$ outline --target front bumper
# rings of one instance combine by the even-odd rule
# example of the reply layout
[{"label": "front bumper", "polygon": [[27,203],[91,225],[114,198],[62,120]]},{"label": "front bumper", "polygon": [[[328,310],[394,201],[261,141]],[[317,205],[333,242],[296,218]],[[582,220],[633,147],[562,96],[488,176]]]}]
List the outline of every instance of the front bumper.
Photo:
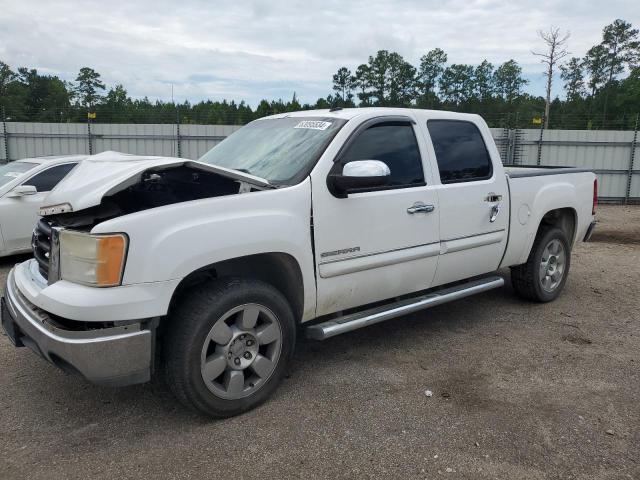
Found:
[{"label": "front bumper", "polygon": [[[7,335],[15,346],[27,346],[48,361],[68,372],[78,373],[93,383],[112,386],[123,386],[149,381],[151,373],[155,333],[149,323],[143,321],[105,328],[83,329],[71,329],[56,321],[56,317],[33,305],[20,292],[16,285],[13,270],[8,275],[1,307],[1,324]],[[86,324],[82,322],[75,322],[79,327]]]}]

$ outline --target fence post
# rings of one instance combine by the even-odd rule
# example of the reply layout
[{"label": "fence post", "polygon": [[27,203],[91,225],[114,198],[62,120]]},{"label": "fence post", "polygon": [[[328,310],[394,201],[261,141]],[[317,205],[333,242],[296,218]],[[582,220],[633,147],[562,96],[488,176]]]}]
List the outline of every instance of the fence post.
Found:
[{"label": "fence post", "polygon": [[519,125],[519,112],[516,112],[515,119],[512,131],[511,148],[512,151],[511,156],[511,161],[513,165],[517,165],[519,161],[518,155],[518,151],[519,130],[520,132]]},{"label": "fence post", "polygon": [[625,206],[628,202],[630,195],[633,176],[634,163],[635,155],[635,151],[637,146],[638,128],[640,113],[636,114],[636,118],[635,122],[633,139],[631,143],[631,150],[629,163],[627,183],[625,196],[624,201]]},{"label": "fence post", "polygon": [[542,144],[544,131],[544,124],[545,120],[543,117],[540,130],[540,134],[538,142],[537,163],[537,165],[540,165],[541,163]]},{"label": "fence post", "polygon": [[91,129],[91,120],[90,115],[88,110],[87,117],[87,131],[88,145],[89,155],[93,155],[93,147]]},{"label": "fence post", "polygon": [[180,122],[179,111],[177,114],[176,130],[177,144],[177,156],[178,158],[182,158],[181,140],[180,127]]},{"label": "fence post", "polygon": [[5,158],[3,163],[7,163],[10,161],[9,156],[9,150],[8,133],[6,123],[5,109],[3,105],[2,110],[2,120],[3,128],[4,150],[4,154]]}]

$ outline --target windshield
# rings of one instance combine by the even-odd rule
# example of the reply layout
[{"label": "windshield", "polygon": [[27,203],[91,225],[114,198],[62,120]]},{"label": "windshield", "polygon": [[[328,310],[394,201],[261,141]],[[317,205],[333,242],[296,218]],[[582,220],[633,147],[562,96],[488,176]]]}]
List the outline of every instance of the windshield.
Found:
[{"label": "windshield", "polygon": [[25,162],[19,161],[15,161],[0,166],[0,187],[10,182],[20,176],[24,173],[34,168],[39,164],[35,163]]},{"label": "windshield", "polygon": [[274,184],[294,183],[301,180],[301,176],[308,174],[335,135],[347,121],[341,119],[316,117],[287,117],[283,118],[257,120],[243,127],[224,140],[199,159],[203,162],[240,171],[262,178]]}]

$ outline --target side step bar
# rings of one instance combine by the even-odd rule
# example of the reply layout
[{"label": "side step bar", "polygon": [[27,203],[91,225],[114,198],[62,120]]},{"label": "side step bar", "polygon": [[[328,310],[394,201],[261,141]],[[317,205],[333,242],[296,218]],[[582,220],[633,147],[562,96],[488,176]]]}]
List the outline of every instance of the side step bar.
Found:
[{"label": "side step bar", "polygon": [[323,340],[344,333],[371,325],[390,319],[483,292],[504,286],[504,278],[497,276],[490,276],[465,283],[414,298],[406,299],[390,304],[347,315],[329,320],[325,322],[309,326],[305,331],[308,338],[318,340]]}]

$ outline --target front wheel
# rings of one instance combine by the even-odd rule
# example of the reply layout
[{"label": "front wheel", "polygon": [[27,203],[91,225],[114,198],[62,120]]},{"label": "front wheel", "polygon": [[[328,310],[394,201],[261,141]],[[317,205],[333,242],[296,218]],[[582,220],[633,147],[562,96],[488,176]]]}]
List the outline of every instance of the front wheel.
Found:
[{"label": "front wheel", "polygon": [[522,265],[511,268],[511,278],[512,284],[517,294],[526,299],[539,302],[549,302],[558,297],[564,287],[569,273],[571,254],[568,241],[564,232],[557,228],[547,228],[538,233],[527,262]]},{"label": "front wheel", "polygon": [[165,342],[164,370],[169,387],[182,403],[204,414],[215,417],[229,417],[253,408],[268,398],[283,378],[294,348],[296,331],[294,317],[286,300],[280,292],[266,283],[254,280],[232,279],[220,279],[196,287],[181,300],[171,315]]}]

